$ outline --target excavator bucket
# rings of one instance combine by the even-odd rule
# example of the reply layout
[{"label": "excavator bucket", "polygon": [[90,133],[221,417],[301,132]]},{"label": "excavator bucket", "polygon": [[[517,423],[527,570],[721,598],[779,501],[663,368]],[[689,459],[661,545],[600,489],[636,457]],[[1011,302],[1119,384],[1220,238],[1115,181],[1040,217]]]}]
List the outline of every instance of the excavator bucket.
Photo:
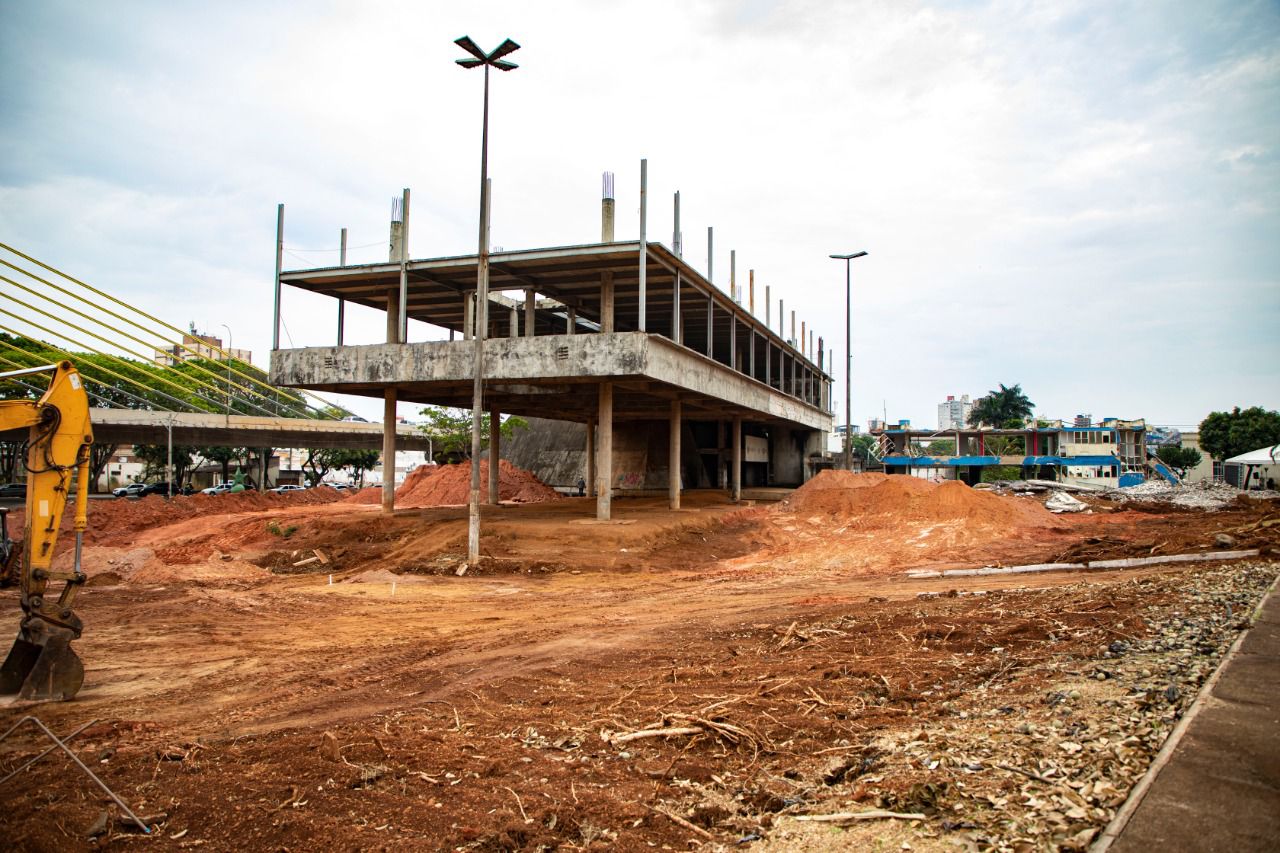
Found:
[{"label": "excavator bucket", "polygon": [[21,629],[0,671],[0,695],[18,694],[20,699],[38,701],[60,701],[73,699],[83,683],[84,669],[82,661],[70,645],[73,633],[36,622],[33,626],[36,630]]}]

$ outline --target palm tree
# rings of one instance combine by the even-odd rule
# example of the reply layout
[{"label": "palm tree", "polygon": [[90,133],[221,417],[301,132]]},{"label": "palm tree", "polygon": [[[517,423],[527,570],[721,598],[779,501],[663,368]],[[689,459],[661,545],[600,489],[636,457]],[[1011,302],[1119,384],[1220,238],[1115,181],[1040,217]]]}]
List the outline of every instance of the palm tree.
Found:
[{"label": "palm tree", "polygon": [[967,423],[974,427],[985,424],[999,428],[1020,428],[1033,411],[1034,405],[1023,392],[1019,383],[1008,387],[1001,383],[998,390],[994,390],[974,402]]}]

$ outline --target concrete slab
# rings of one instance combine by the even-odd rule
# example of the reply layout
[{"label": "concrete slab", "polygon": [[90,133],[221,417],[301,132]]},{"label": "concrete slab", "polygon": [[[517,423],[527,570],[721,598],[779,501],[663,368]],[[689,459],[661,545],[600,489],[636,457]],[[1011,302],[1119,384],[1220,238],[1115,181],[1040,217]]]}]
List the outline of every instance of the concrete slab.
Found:
[{"label": "concrete slab", "polygon": [[1272,850],[1280,848],[1280,597],[1274,587],[1263,603],[1258,620],[1229,659],[1164,766],[1160,769],[1118,837],[1108,845],[1104,837],[1094,849],[1123,853],[1136,853],[1162,849],[1206,853]]}]

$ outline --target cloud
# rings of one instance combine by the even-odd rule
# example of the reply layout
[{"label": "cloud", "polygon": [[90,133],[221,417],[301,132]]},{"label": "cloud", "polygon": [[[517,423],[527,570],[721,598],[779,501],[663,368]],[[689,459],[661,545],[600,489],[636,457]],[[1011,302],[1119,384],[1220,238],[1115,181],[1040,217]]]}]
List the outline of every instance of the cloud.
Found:
[{"label": "cloud", "polygon": [[[715,225],[717,282],[727,284],[728,251],[829,340],[843,342],[843,272],[827,253],[867,248],[854,267],[855,417],[888,412],[927,425],[943,397],[1020,381],[1048,417],[1082,410],[1194,423],[1213,407],[1280,403],[1273,330],[1280,309],[1279,250],[1280,13],[1272,3],[822,2],[818,0],[558,3],[313,5],[10,4],[0,42],[0,228],[8,241],[182,324],[228,325],[262,357],[269,343],[275,203],[286,202],[287,267],[335,261],[339,228],[349,227],[353,262],[385,258],[389,199],[413,187],[411,250],[416,257],[472,252],[477,214],[480,73],[458,69],[452,39],[467,32],[483,46],[514,36],[522,68],[492,80],[493,242],[508,248],[588,242],[598,234],[599,171],[618,172],[619,236],[636,234],[638,158],[650,158],[651,236],[670,243],[670,193],[681,189],[687,258],[704,265],[706,226]],[[286,292],[285,321],[297,344],[333,337],[333,304]],[[356,315],[348,336],[377,338],[381,318]]]}]

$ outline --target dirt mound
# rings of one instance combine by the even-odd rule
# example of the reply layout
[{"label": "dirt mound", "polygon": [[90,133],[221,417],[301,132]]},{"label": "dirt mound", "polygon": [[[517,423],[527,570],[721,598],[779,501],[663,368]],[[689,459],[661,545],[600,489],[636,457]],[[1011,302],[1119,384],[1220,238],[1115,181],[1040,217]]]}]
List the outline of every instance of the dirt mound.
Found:
[{"label": "dirt mound", "polygon": [[[85,544],[104,544],[130,541],[132,534],[142,530],[164,526],[193,518],[329,503],[340,499],[342,495],[334,489],[318,488],[282,494],[249,492],[219,495],[176,496],[169,500],[156,494],[140,500],[124,499],[91,499],[88,508],[88,529],[85,535]],[[63,516],[59,541],[60,552],[70,539],[64,535],[73,527],[74,509],[69,505]],[[23,512],[10,514],[10,531],[21,530]]]},{"label": "dirt mound", "polygon": [[[469,462],[442,466],[422,466],[412,471],[396,492],[396,506],[401,507],[422,507],[467,504],[469,500],[471,471]],[[518,468],[505,460],[501,460],[499,470],[499,500],[523,503],[532,503],[560,499],[560,495],[527,470]],[[378,503],[381,499],[381,488],[367,488],[346,499],[354,503]],[[480,462],[482,488],[487,489],[488,477],[488,460]]]},{"label": "dirt mound", "polygon": [[1049,526],[1054,518],[1036,502],[1007,498],[976,490],[956,480],[936,483],[904,475],[862,474],[825,471],[797,490],[782,507],[783,511],[805,514],[823,513],[828,515],[860,520],[865,523],[942,522],[961,520],[982,525],[1008,525],[1014,528]]}]

